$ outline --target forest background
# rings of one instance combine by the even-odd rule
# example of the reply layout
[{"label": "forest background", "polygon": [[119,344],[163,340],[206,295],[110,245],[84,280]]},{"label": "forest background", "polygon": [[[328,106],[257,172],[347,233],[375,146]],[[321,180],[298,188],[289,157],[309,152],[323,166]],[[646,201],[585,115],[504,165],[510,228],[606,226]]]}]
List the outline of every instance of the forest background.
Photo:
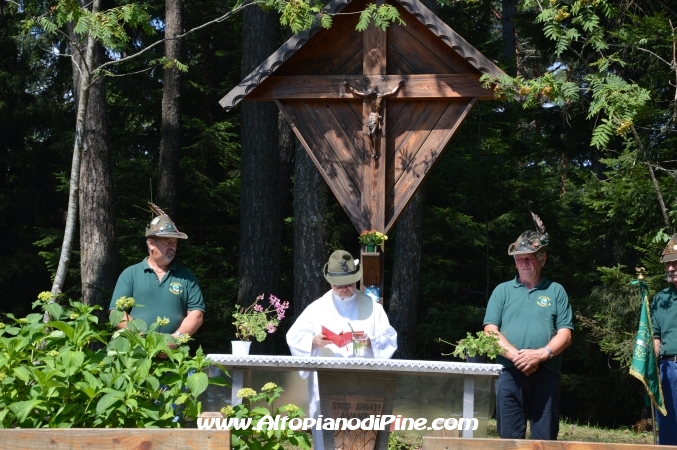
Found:
[{"label": "forest background", "polygon": [[[400,337],[399,358],[444,359],[450,350],[436,339],[454,341],[481,328],[485,305],[494,287],[516,274],[506,248],[524,230],[533,228],[530,209],[541,217],[552,239],[544,274],[567,288],[577,321],[573,345],[565,352],[562,411],[567,419],[614,427],[634,423],[643,412],[643,387],[627,373],[639,313],[640,295],[629,283],[636,266],[646,266],[653,293],[666,286],[659,254],[674,229],[677,212],[676,171],[677,65],[675,55],[676,8],[661,0],[591,0],[531,2],[479,0],[425,4],[475,47],[516,78],[499,80],[499,93],[525,102],[479,102],[386,241],[386,309]],[[246,103],[226,114],[216,102],[291,35],[274,12],[265,13],[255,5],[216,24],[151,49],[139,57],[110,67],[92,85],[87,112],[79,196],[79,228],[63,291],[66,297],[107,306],[117,275],[146,255],[143,230],[152,217],[145,203],[153,198],[191,238],[179,245],[178,260],[198,275],[207,305],[206,321],[193,341],[207,352],[227,352],[234,335],[231,314],[236,304],[250,304],[262,291],[292,302],[289,319],[254,352],[289,354],[283,338],[295,315],[328,288],[320,269],[331,252],[340,247],[358,255],[357,233],[272,103]],[[70,23],[51,34],[36,26],[25,29],[25,20],[50,12],[49,1],[0,2],[0,236],[0,312],[25,315],[39,291],[50,290],[63,240],[71,171],[79,77],[75,47],[81,43]],[[236,4],[225,1],[150,0],[143,4],[149,15],[146,31],[127,26],[129,41],[95,48],[94,61],[100,64],[130,55],[163,37],[173,37],[231,11]],[[125,6],[125,1],[99,2],[103,11]]]}]

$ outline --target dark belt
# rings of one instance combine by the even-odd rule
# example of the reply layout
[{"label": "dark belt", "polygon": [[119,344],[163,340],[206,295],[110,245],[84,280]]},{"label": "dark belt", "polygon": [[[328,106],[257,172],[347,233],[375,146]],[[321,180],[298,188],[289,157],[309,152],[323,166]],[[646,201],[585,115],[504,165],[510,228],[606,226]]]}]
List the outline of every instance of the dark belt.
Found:
[{"label": "dark belt", "polygon": [[662,361],[670,361],[677,362],[677,355],[663,355],[665,356],[661,356],[660,359]]}]

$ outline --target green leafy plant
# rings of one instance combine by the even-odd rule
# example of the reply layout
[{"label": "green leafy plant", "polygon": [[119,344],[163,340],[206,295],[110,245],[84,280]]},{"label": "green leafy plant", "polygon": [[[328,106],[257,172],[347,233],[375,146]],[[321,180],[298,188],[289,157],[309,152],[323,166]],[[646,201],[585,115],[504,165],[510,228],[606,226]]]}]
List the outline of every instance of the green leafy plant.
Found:
[{"label": "green leafy plant", "polygon": [[[482,331],[476,332],[476,337],[469,332],[467,334],[466,338],[459,340],[457,345],[455,345],[455,350],[450,354],[456,357],[463,359],[467,353],[470,358],[479,355],[486,356],[493,360],[499,355],[504,353],[504,349],[500,346],[498,335],[495,333],[486,334]],[[454,345],[441,339],[438,341],[452,345]]]},{"label": "green leafy plant", "polygon": [[377,245],[377,246],[381,245],[388,239],[387,235],[386,235],[375,230],[369,230],[361,233],[358,239],[362,245]]},{"label": "green leafy plant", "polygon": [[[288,420],[305,417],[303,410],[292,404],[287,404],[274,409],[274,401],[279,398],[283,389],[271,382],[265,384],[259,393],[250,388],[241,388],[237,395],[242,399],[242,404],[233,407],[227,406],[221,409],[221,413],[227,418],[231,417],[241,419],[251,418],[251,425],[243,429],[232,429],[232,445],[234,450],[278,450],[282,449],[281,443],[287,443],[305,449],[309,449],[311,444],[307,433],[301,430],[297,431],[289,428],[286,423],[275,426],[267,422],[261,423],[259,429],[259,423],[263,420],[270,421],[269,417],[287,416]],[[256,402],[265,402],[266,406],[255,406]]]},{"label": "green leafy plant", "polygon": [[263,294],[257,296],[255,301],[247,308],[236,306],[236,311],[231,316],[236,320],[232,323],[236,326],[236,337],[241,340],[250,341],[253,337],[259,342],[265,341],[266,336],[275,332],[279,323],[284,317],[286,309],[290,306],[288,302],[283,302],[272,294],[269,297],[269,304],[265,308],[259,303],[266,298]]},{"label": "green leafy plant", "polygon": [[[31,428],[44,427],[62,428],[77,427],[181,427],[175,417],[194,418],[199,416],[201,406],[196,397],[204,391],[209,383],[225,385],[225,380],[218,378],[209,379],[204,371],[209,365],[200,348],[192,358],[188,348],[166,335],[156,332],[157,322],[148,326],[136,319],[128,329],[111,331],[108,327],[100,326],[94,312],[101,308],[72,301],[67,309],[56,303],[45,303],[52,295],[45,291],[33,305],[47,311],[53,320],[43,323],[43,314],[33,313],[21,319],[7,313],[5,323],[0,323],[0,428],[17,427]],[[170,348],[169,343],[177,345],[176,349]],[[131,329],[145,330],[140,333]]]}]

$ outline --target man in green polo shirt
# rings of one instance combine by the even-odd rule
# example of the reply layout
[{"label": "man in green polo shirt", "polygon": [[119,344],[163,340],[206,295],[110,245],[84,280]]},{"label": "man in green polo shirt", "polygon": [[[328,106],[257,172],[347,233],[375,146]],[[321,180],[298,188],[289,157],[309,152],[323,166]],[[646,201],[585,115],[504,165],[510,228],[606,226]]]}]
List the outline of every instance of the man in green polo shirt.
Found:
[{"label": "man in green polo shirt", "polygon": [[526,231],[509,247],[508,254],[514,257],[518,274],[515,279],[498,285],[490,296],[484,321],[484,330],[486,334],[495,333],[504,352],[497,360],[504,368],[496,384],[496,404],[497,430],[500,438],[525,439],[526,423],[528,415],[531,423],[531,439],[556,440],[559,428],[559,411],[561,354],[572,341],[572,313],[567,294],[562,286],[540,276],[547,259],[545,249],[549,242],[540,219],[534,215],[538,231]]},{"label": "man in green polo shirt", "polygon": [[677,233],[670,240],[662,253],[660,260],[665,266],[669,287],[657,293],[651,303],[651,325],[653,330],[654,348],[659,360],[659,364],[661,383],[667,415],[663,416],[660,412],[656,413],[659,435],[658,444],[663,445],[677,445]]},{"label": "man in green polo shirt", "polygon": [[174,262],[177,248],[177,239],[187,239],[187,235],[179,231],[169,217],[153,204],[150,209],[159,214],[146,227],[146,240],[149,256],[139,263],[129,267],[123,271],[117,282],[109,308],[110,312],[116,308],[116,301],[121,297],[134,297],[136,304],[143,307],[133,307],[125,316],[124,321],[120,322],[117,328],[126,328],[126,321],[134,319],[142,319],[149,325],[159,318],[168,318],[170,323],[157,327],[158,332],[170,334],[176,337],[187,334],[192,336],[202,324],[205,309],[203,297],[196,278],[192,272]]}]

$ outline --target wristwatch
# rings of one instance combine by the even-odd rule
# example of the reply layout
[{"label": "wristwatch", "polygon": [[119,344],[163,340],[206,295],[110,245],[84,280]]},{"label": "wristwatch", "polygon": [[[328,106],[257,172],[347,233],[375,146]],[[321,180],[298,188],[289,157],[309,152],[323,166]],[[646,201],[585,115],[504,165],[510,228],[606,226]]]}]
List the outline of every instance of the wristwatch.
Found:
[{"label": "wristwatch", "polygon": [[550,346],[545,346],[545,351],[546,351],[548,355],[548,359],[551,359],[553,356],[552,350],[548,347]]}]

